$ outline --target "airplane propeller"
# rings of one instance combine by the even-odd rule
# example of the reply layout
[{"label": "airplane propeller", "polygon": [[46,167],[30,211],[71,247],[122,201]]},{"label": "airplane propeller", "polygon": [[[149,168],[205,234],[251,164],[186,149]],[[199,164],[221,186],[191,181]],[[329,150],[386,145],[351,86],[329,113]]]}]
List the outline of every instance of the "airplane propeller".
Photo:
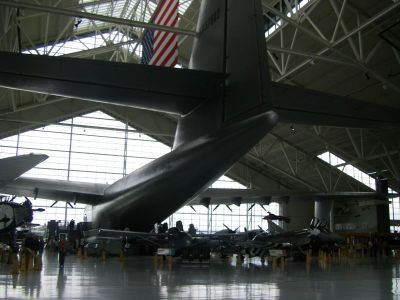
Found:
[{"label": "airplane propeller", "polygon": [[236,233],[237,231],[240,227],[239,225],[235,230],[230,229],[227,225],[223,224],[223,225],[228,231],[228,233]]},{"label": "airplane propeller", "polygon": [[1,200],[5,199],[4,202],[13,202],[17,197],[18,196],[14,195],[10,198],[10,196],[8,196],[2,195],[1,198]]},{"label": "airplane propeller", "polygon": [[[32,211],[37,212],[42,212],[46,210],[43,208],[34,208],[36,209],[32,209]],[[24,196],[25,200],[30,202],[31,203],[33,202],[26,196]],[[35,191],[35,195],[33,199],[34,200],[36,200],[37,193]],[[37,189],[36,187],[35,190]]]},{"label": "airplane propeller", "polygon": [[35,208],[37,209],[32,209],[32,211],[37,212],[42,212],[46,210],[43,208]]}]

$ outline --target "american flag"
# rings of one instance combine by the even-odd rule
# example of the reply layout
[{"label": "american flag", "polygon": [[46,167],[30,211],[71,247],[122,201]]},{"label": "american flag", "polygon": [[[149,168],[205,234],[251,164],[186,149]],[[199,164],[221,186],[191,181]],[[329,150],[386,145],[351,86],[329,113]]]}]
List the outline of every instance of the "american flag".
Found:
[{"label": "american flag", "polygon": [[[173,67],[177,64],[178,56],[177,41],[177,34],[169,32],[149,29],[146,29],[142,40],[143,51],[141,63],[145,64],[169,67]],[[159,6],[154,19],[154,24],[172,27],[177,26],[178,18],[178,10],[179,0],[163,0]]]}]

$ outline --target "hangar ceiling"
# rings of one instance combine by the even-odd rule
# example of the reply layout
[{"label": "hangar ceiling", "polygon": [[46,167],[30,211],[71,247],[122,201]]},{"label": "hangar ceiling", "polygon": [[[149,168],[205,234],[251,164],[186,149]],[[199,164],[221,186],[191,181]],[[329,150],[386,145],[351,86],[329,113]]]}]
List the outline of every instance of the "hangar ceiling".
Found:
[{"label": "hangar ceiling", "polygon": [[[366,0],[361,2],[353,0],[262,0],[269,62],[273,80],[360,99],[393,107],[400,108],[400,1]],[[272,193],[368,191],[368,188],[316,156],[329,150],[367,173],[387,178],[391,188],[400,191],[400,133],[398,129],[342,128],[280,123],[226,174],[249,187],[261,189]],[[60,43],[74,42],[74,47],[79,50],[65,56],[133,63],[138,62],[138,47],[143,29],[122,24],[125,20],[147,22],[155,8],[155,0],[77,0],[55,1],[46,0],[30,1],[26,0],[22,2],[32,5],[35,9],[0,7],[0,49],[10,51],[24,51],[52,53]],[[176,123],[174,116],[155,112],[19,91],[0,89],[0,138],[87,112],[100,109],[170,145],[172,144]],[[180,30],[194,34],[200,0],[181,0],[181,14]],[[180,61],[184,67],[188,63],[193,39],[190,35],[180,35],[179,50]],[[93,49],[79,41],[82,37],[94,37],[105,43]],[[81,18],[82,13],[117,18],[108,23]],[[124,38],[113,38],[111,33],[119,32]],[[0,5],[15,1],[0,0]]]}]

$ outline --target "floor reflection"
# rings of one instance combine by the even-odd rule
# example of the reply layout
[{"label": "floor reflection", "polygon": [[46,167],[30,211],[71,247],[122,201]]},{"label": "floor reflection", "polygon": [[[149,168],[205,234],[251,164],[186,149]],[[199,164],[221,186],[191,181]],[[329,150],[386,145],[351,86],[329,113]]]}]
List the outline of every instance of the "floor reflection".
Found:
[{"label": "floor reflection", "polygon": [[196,284],[170,287],[171,286],[162,286],[160,289],[160,298],[174,299],[178,298],[183,299],[273,299],[280,299],[280,291],[277,285],[273,283],[253,284],[250,283],[246,284],[239,284],[197,285]]},{"label": "floor reflection", "polygon": [[400,268],[399,261],[389,259],[385,260],[347,260],[334,261],[327,266],[319,264],[316,260],[309,266],[302,262],[289,262],[284,266],[277,262],[275,269],[270,261],[262,264],[258,259],[246,259],[240,263],[234,259],[216,260],[209,264],[183,264],[176,262],[171,265],[165,264],[155,266],[151,258],[138,257],[134,258],[127,258],[122,265],[116,257],[104,262],[92,257],[84,260],[68,255],[64,268],[60,269],[57,262],[57,256],[50,253],[45,256],[42,272],[30,271],[11,276],[9,265],[0,264],[0,299],[132,299],[300,299],[397,299],[400,294]]},{"label": "floor reflection", "polygon": [[57,282],[57,286],[56,284],[58,294],[58,298],[63,298],[64,294],[64,292],[67,280],[67,276],[64,273],[64,268],[60,268],[58,273]]}]

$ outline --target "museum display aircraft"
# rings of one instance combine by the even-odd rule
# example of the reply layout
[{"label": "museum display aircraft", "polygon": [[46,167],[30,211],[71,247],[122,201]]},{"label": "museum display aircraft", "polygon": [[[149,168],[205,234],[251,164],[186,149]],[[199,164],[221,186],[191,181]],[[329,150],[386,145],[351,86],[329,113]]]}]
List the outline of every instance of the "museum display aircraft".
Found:
[{"label": "museum display aircraft", "polygon": [[[9,244],[13,242],[17,227],[24,225],[27,226],[31,225],[34,211],[44,211],[41,208],[33,209],[30,200],[26,199],[23,203],[14,203],[15,196],[0,195],[0,243]],[[47,155],[39,154],[29,154],[0,159],[0,186],[5,186],[49,157]]]},{"label": "museum display aircraft", "polygon": [[314,249],[333,249],[345,240],[343,237],[332,232],[329,229],[326,221],[314,218],[312,219],[309,227],[296,230],[286,231],[282,228],[270,220],[268,220],[268,230],[259,233],[251,239],[236,243],[237,252],[243,255],[247,255],[250,257],[260,257],[262,260],[269,255],[269,250],[284,249],[290,249],[304,255],[311,245]]},{"label": "museum display aircraft", "polygon": [[141,231],[150,231],[154,223],[161,222],[178,209],[189,202],[206,189],[244,155],[280,121],[292,123],[354,127],[394,127],[400,124],[399,114],[397,110],[357,100],[272,82],[269,75],[261,0],[202,0],[200,9],[195,39],[188,69],[176,69],[144,65],[55,57],[28,55],[0,51],[0,87],[50,94],[178,114],[178,124],[172,151],[110,185],[91,184],[24,178],[16,180],[0,189],[14,194],[31,195],[35,194],[40,198],[74,201],[93,205],[93,219],[95,227],[120,229],[129,228]]}]

